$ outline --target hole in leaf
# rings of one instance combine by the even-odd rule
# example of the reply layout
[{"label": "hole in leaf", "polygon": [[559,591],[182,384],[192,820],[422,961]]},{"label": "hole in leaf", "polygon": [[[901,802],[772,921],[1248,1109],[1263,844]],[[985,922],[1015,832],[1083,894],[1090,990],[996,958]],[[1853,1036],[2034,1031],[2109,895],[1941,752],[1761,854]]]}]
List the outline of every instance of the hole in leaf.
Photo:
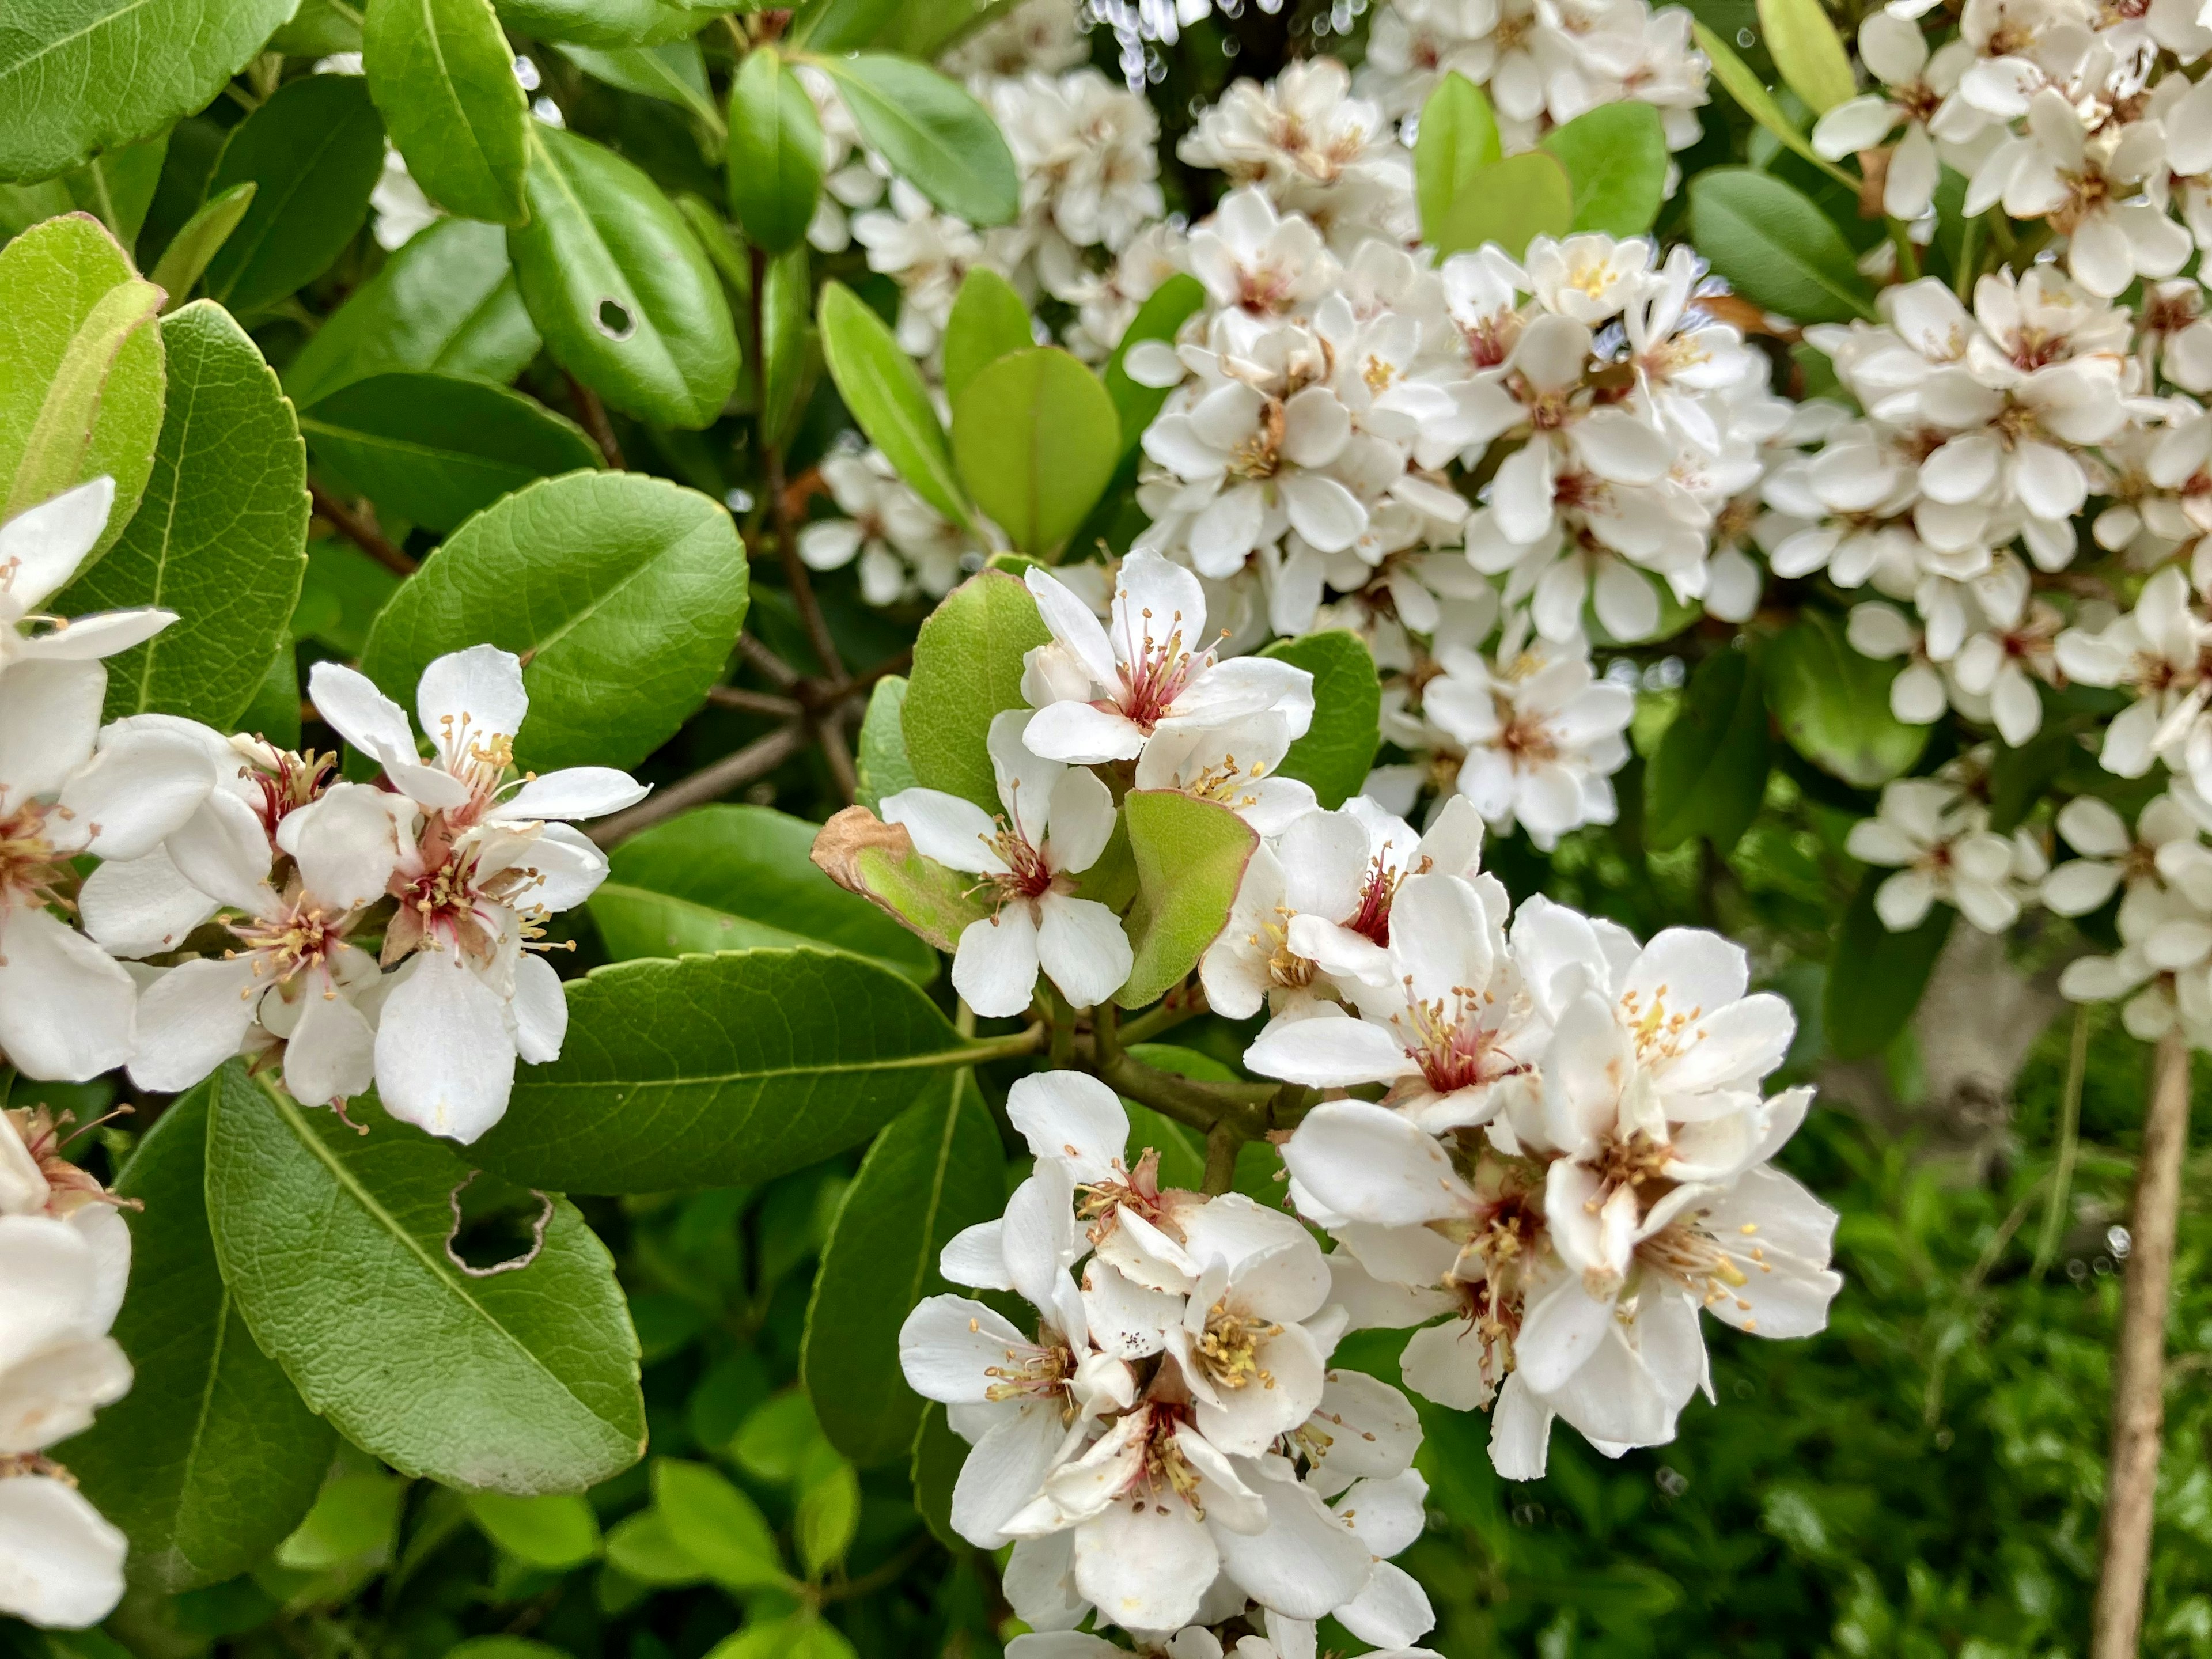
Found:
[{"label": "hole in leaf", "polygon": [[481,1171],[473,1171],[448,1196],[454,1224],[445,1243],[447,1258],[470,1277],[488,1277],[526,1267],[537,1258],[553,1212],[553,1202],[548,1195],[492,1178],[478,1188],[476,1184]]},{"label": "hole in leaf", "polygon": [[635,331],[635,320],[628,310],[611,297],[601,299],[594,311],[594,319],[600,330],[610,338],[618,342],[628,339]]}]

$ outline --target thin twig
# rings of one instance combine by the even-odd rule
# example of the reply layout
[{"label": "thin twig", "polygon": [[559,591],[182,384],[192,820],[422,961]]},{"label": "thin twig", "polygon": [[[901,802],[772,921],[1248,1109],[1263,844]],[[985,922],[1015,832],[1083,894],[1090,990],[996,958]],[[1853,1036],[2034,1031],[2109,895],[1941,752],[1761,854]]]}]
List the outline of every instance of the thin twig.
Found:
[{"label": "thin twig", "polygon": [[611,469],[622,470],[625,463],[604,404],[596,392],[564,370],[564,379],[582,426]]},{"label": "thin twig", "polygon": [[708,701],[715,705],[787,720],[798,717],[805,712],[804,705],[795,699],[726,685],[717,685],[708,691]]},{"label": "thin twig", "polygon": [[402,576],[412,575],[418,568],[417,562],[385,538],[367,519],[352,510],[312,481],[309,488],[314,511],[371,557]]},{"label": "thin twig", "polygon": [[842,710],[835,710],[811,722],[844,805],[852,805],[857,795],[859,785],[854,758],[844,732]]},{"label": "thin twig", "polygon": [[2087,1004],[2077,1006],[2071,1036],[2068,1067],[2063,1098],[2059,1144],[2053,1171],[2053,1182],[2034,1257],[2033,1272],[2039,1278],[2048,1270],[2060,1244],[2074,1168],[2078,1155],[2080,1109],[2085,1079],[2088,1037],[2088,1008]]},{"label": "thin twig", "polygon": [[657,791],[637,805],[596,823],[590,830],[592,839],[601,847],[610,847],[691,806],[712,801],[769,773],[806,746],[810,728],[805,722],[794,720],[669,787]]},{"label": "thin twig", "polygon": [[799,686],[803,677],[780,656],[752,634],[740,635],[738,648],[747,662],[781,688],[788,691]]}]

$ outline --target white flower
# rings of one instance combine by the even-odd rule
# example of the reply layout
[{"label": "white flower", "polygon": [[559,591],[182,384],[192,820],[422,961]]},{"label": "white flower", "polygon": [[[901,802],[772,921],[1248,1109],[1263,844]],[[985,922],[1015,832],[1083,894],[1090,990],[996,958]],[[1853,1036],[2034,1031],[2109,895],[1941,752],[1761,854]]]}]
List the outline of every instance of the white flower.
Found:
[{"label": "white flower", "polygon": [[2128,688],[2137,699],[2107,726],[2100,757],[2104,769],[2122,776],[2142,777],[2157,758],[2191,773],[2212,775],[2212,726],[2203,716],[2212,687],[2205,677],[2205,663],[2212,650],[2212,626],[2193,603],[2186,574],[2170,565],[2145,582],[2134,610],[2094,633],[2078,628],[2060,635],[2056,646],[2057,664],[2070,678],[2088,685]]},{"label": "white flower", "polygon": [[1831,160],[1875,149],[1901,125],[1904,131],[1888,156],[1881,207],[1889,216],[1909,222],[1920,217],[1929,207],[1941,167],[1929,125],[1974,58],[1972,47],[1957,41],[1946,46],[1931,58],[1926,38],[1916,24],[1878,10],[1862,21],[1858,36],[1860,59],[1886,89],[1849,100],[1824,113],[1813,131],[1813,146]]},{"label": "white flower", "polygon": [[1389,123],[1376,106],[1350,95],[1350,74],[1335,60],[1324,58],[1294,61],[1266,86],[1241,79],[1200,116],[1197,126],[1178,145],[1177,156],[1190,166],[1225,170],[1234,184],[1261,184],[1280,207],[1311,218],[1338,246],[1348,247],[1370,234],[1408,241],[1414,227],[1412,157],[1396,141]]},{"label": "white flower", "polygon": [[2016,219],[2047,217],[2067,239],[2068,271],[2092,293],[2109,298],[2122,292],[2136,276],[2168,277],[2179,270],[2193,249],[2191,236],[2155,200],[2141,199],[2145,182],[2161,170],[2165,161],[2164,136],[2156,122],[2112,123],[2093,138],[2085,134],[2081,118],[2063,92],[2048,85],[2030,98],[2027,112],[2028,136],[1996,151],[1972,182],[1966,210],[1978,213],[2000,195],[2006,212]]},{"label": "white flower", "polygon": [[1934,902],[1951,902],[1976,927],[1987,933],[2002,933],[2018,917],[2021,902],[2010,886],[2014,857],[2012,842],[1988,830],[1986,811],[1936,779],[1897,779],[1883,787],[1878,816],[1853,824],[1845,846],[1852,857],[1875,866],[1899,867],[1875,892],[1875,910],[1887,928],[1896,933],[1917,927]]},{"label": "white flower", "polygon": [[2185,807],[2170,794],[2160,794],[2143,807],[2132,836],[2120,815],[2108,804],[2092,796],[2077,796],[2058,810],[2054,823],[2059,836],[2081,856],[2055,866],[2042,884],[2041,902],[2055,913],[2071,917],[2087,915],[2100,908],[2124,882],[2131,895],[2155,879],[2160,850],[2169,843],[2193,842],[2198,831]]},{"label": "white flower", "polygon": [[848,518],[817,520],[800,527],[796,539],[800,557],[810,568],[824,572],[842,568],[858,557],[862,598],[878,607],[895,604],[915,591],[939,599],[959,581],[961,554],[969,546],[967,538],[903,483],[880,453],[872,448],[858,454],[836,453],[823,459],[820,470],[835,502]]},{"label": "white flower", "polygon": [[1117,917],[1102,903],[1073,896],[1072,877],[1089,868],[1103,852],[1114,828],[1115,807],[1106,785],[1091,772],[1036,756],[1025,740],[1039,715],[1006,710],[993,720],[988,743],[1005,815],[995,821],[974,802],[929,788],[903,790],[882,802],[884,821],[905,826],[920,852],[949,867],[981,875],[996,903],[994,915],[969,924],[958,940],[951,977],[969,1006],[986,1017],[1013,1016],[1030,1006],[1039,968],[1076,1006],[1092,1006],[1118,990],[1133,967],[1133,952]]},{"label": "white flower", "polygon": [[106,1618],[122,1597],[127,1540],[71,1484],[49,1474],[23,1474],[0,1479],[0,1611],[46,1627],[87,1629]]},{"label": "white flower", "polygon": [[1298,817],[1318,809],[1312,787],[1301,781],[1274,775],[1292,743],[1288,716],[1273,708],[1218,726],[1181,726],[1155,734],[1138,760],[1134,780],[1137,789],[1172,789],[1229,807],[1263,835],[1279,834]]},{"label": "white flower", "polygon": [[[41,615],[35,607],[69,582],[106,527],[114,499],[114,480],[103,475],[25,511],[0,526],[0,670],[16,661],[88,661],[111,656],[143,642],[177,619],[175,612],[155,607],[108,612],[72,620]],[[46,623],[44,631],[31,631],[36,623]]]}]

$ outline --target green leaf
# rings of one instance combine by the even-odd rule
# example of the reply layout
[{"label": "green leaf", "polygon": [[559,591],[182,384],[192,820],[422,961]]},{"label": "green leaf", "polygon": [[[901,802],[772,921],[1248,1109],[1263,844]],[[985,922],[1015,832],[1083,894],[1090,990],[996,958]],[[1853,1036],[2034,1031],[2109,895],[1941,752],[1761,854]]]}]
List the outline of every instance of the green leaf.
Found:
[{"label": "green leaf", "polygon": [[1365,643],[1347,630],[1323,629],[1296,639],[1277,641],[1261,653],[1308,671],[1313,677],[1316,713],[1308,734],[1294,741],[1276,772],[1280,775],[1302,781],[1312,786],[1324,807],[1333,810],[1363,789],[1379,742],[1381,695],[1378,674]]},{"label": "green leaf", "polygon": [[1702,836],[1723,856],[1732,849],[1759,809],[1771,761],[1768,715],[1759,677],[1747,651],[1725,647],[1707,657],[1691,678],[1681,706],[1645,772],[1645,838],[1650,848],[1664,849]]},{"label": "green leaf", "polygon": [[733,525],[720,503],[662,480],[633,473],[576,473],[527,485],[462,525],[377,617],[362,656],[363,671],[404,705],[411,704],[421,672],[434,657],[484,641],[527,658],[523,678],[532,704],[515,750],[518,763],[539,771],[581,763],[634,766],[672,734],[720,677],[747,611],[747,568]]},{"label": "green leaf", "polygon": [[1140,306],[1109,362],[1103,379],[1117,411],[1121,428],[1121,453],[1125,459],[1134,453],[1144,432],[1162,408],[1173,388],[1153,388],[1139,385],[1129,378],[1122,364],[1129,348],[1140,342],[1155,339],[1172,341],[1186,320],[1206,304],[1205,289],[1195,278],[1180,271],[1168,277]]},{"label": "green leaf", "polygon": [[872,1468],[907,1457],[920,1425],[924,1403],[906,1384],[898,1358],[899,1328],[918,1301],[949,1289],[937,1268],[939,1254],[957,1232],[997,1216],[1006,1200],[1006,1159],[995,1127],[969,1072],[936,1078],[918,1100],[877,1136],[839,1208],[816,1275],[800,1358],[800,1376],[830,1443],[855,1464]]},{"label": "green leaf", "polygon": [[1875,909],[1875,893],[1893,871],[1871,868],[1866,873],[1838,933],[1825,981],[1823,1021],[1829,1048],[1838,1060],[1856,1060],[1882,1053],[1905,1027],[1917,1006],[1958,913],[1951,906],[1936,905],[1920,926],[1906,933],[1891,933]]},{"label": "green leaf", "polygon": [[[810,0],[794,9],[789,37],[793,46],[820,52],[852,52],[878,43],[886,27],[902,9],[899,0]],[[908,55],[921,58],[931,54],[908,52]]]},{"label": "green leaf", "polygon": [[752,1500],[720,1473],[707,1465],[659,1457],[652,1465],[652,1483],[656,1512],[673,1544],[718,1583],[738,1592],[777,1588],[787,1583],[772,1528]]},{"label": "green leaf", "polygon": [[726,7],[719,3],[698,3],[684,0],[495,0],[501,17],[520,33],[550,42],[611,48],[652,46],[690,38]]},{"label": "green leaf", "polygon": [[601,1547],[599,1523],[589,1502],[579,1494],[556,1493],[522,1498],[501,1492],[483,1492],[470,1493],[465,1500],[471,1516],[490,1540],[508,1554],[528,1565],[552,1571],[564,1571],[598,1556]]},{"label": "green leaf", "polygon": [[96,150],[110,149],[152,134],[210,102],[291,13],[297,0],[169,0],[150,8],[145,0],[46,0],[46,3],[10,5],[0,37],[0,179],[39,179],[67,171]]},{"label": "green leaf", "polygon": [[1112,476],[1118,453],[1119,421],[1114,404],[1096,375],[1065,349],[1045,346],[1012,352],[979,371],[954,400],[952,450],[960,474],[975,501],[1024,553],[1048,557],[1086,518]]},{"label": "green leaf", "polygon": [[451,1195],[470,1169],[447,1145],[405,1131],[360,1099],[351,1109],[373,1132],[361,1138],[331,1113],[309,1112],[254,1079],[234,1060],[217,1074],[212,1102],[207,1189],[210,1221],[224,1275],[257,1341],[280,1362],[309,1405],[358,1445],[404,1474],[521,1494],[584,1488],[629,1466],[645,1449],[636,1344],[611,1257],[572,1206],[557,1198],[537,1259],[520,1269],[481,1279],[465,1274],[447,1256]]},{"label": "green leaf", "polygon": [[813,216],[822,182],[823,140],[818,114],[803,83],[773,48],[763,46],[746,55],[732,85],[728,122],[727,183],[730,208],[749,241],[774,254],[801,244]]},{"label": "green leaf", "polygon": [[1856,94],[1856,82],[1844,44],[1818,0],[1756,0],[1761,37],[1784,82],[1818,117]]},{"label": "green leaf", "polygon": [[630,1515],[617,1524],[606,1537],[605,1548],[609,1564],[644,1585],[665,1588],[700,1583],[708,1576],[703,1565],[678,1543],[665,1516],[657,1510]]},{"label": "green leaf", "polygon": [[115,1185],[118,1194],[146,1206],[133,1217],[131,1291],[112,1330],[136,1371],[132,1392],[101,1412],[92,1430],[68,1443],[68,1465],[88,1498],[130,1538],[129,1574],[134,1585],[167,1594],[228,1579],[255,1565],[290,1533],[308,1511],[331,1460],[332,1431],[306,1407],[278,1366],[254,1345],[219,1271],[204,1196],[210,1092],[205,1083],[174,1102],[146,1134]]},{"label": "green leaf", "polygon": [[1052,639],[1025,585],[1008,574],[986,570],[969,579],[944,600],[919,630],[902,722],[910,765],[921,785],[967,798],[994,815],[1003,811],[987,744],[991,720],[1000,712],[1027,706],[1021,690],[1024,655]]},{"label": "green leaf", "polygon": [[588,74],[609,86],[689,109],[719,135],[723,119],[714,102],[703,55],[696,40],[683,39],[650,46],[598,47],[566,43],[558,49]]},{"label": "green leaf", "polygon": [[301,588],[309,510],[304,450],[290,406],[251,338],[222,308],[202,300],[161,320],[171,389],[143,507],[111,552],[63,595],[64,615],[161,604],[180,618],[144,643],[108,659],[107,718],[155,712],[193,718],[227,732],[252,698],[274,653],[288,642],[287,629]]},{"label": "green leaf", "polygon": [[843,1633],[812,1613],[804,1613],[752,1624],[726,1638],[709,1651],[705,1659],[856,1659],[855,1650]]},{"label": "green leaf", "polygon": [[[850,1464],[841,1460],[808,1484],[800,1495],[794,1522],[794,1531],[802,1564],[810,1577],[818,1578],[844,1559],[859,1528],[862,1500],[858,1474]],[[896,1450],[904,1452],[903,1443]]]},{"label": "green leaf", "polygon": [[951,1496],[969,1447],[948,1425],[944,1405],[927,1401],[912,1449],[910,1472],[915,1506],[930,1534],[948,1549],[956,1552],[969,1547],[951,1526]]},{"label": "green leaf", "polygon": [[510,1111],[471,1153],[497,1173],[532,1186],[586,1193],[648,1192],[758,1182],[803,1167],[866,1139],[913,1101],[935,1069],[962,1064],[969,1050],[933,1002],[909,981],[861,957],[806,948],[763,949],[614,964],[567,984],[571,1024],[560,1059],[519,1072]]},{"label": "green leaf", "polygon": [[537,356],[541,344],[514,282],[502,231],[492,226],[448,218],[423,229],[393,254],[382,270],[335,312],[283,371],[287,391],[302,408],[355,381],[395,369],[435,371],[505,384]]},{"label": "green leaf", "polygon": [[210,197],[250,179],[258,190],[237,228],[211,259],[205,272],[206,292],[236,313],[252,313],[282,301],[325,270],[360,230],[368,216],[370,195],[381,174],[385,153],[383,125],[362,76],[322,75],[301,77],[283,85],[232,131],[208,187]]},{"label": "green leaf", "polygon": [[1174,791],[1132,790],[1124,799],[1123,808],[1138,878],[1138,896],[1128,919],[1135,959],[1131,975],[1114,1000],[1126,1009],[1141,1007],[1156,1000],[1189,973],[1224,927],[1246,866],[1259,841],[1256,833],[1230,809]]},{"label": "green leaf", "polygon": [[1565,236],[1574,223],[1574,193],[1567,172],[1559,158],[1542,149],[1506,158],[1477,172],[1438,219],[1428,240],[1441,257],[1495,242],[1510,258],[1519,259],[1535,235]]},{"label": "green leaf", "polygon": [[319,58],[361,48],[360,11],[346,0],[300,0],[291,17],[268,41],[266,49],[295,57]]},{"label": "green leaf", "polygon": [[954,524],[967,525],[970,516],[965,494],[955,473],[945,437],[919,372],[880,317],[841,282],[824,283],[818,304],[819,327],[826,363],[842,398],[865,434],[918,494]]},{"label": "green leaf", "polygon": [[601,466],[600,453],[578,426],[518,392],[475,380],[422,371],[399,371],[355,381],[304,410],[298,422],[319,460],[392,514],[439,532],[451,531],[476,513],[537,479]]},{"label": "green leaf", "polygon": [[106,229],[89,216],[74,214],[40,224],[0,249],[0,522],[103,472],[115,480],[115,501],[106,528],[86,562],[89,567],[119,538],[146,486],[162,416],[165,380],[161,331],[152,325],[161,292],[136,276],[129,258]]},{"label": "green leaf", "polygon": [[168,144],[166,131],[138,143],[94,156],[83,166],[64,176],[62,182],[76,207],[92,213],[127,247],[137,242],[162,172]]},{"label": "green leaf", "polygon": [[301,747],[301,693],[294,641],[285,638],[272,653],[268,668],[240,714],[231,724],[239,731],[262,737],[277,747],[296,750]]},{"label": "green leaf", "polygon": [[818,352],[809,328],[812,295],[811,250],[804,241],[769,260],[766,267],[762,315],[763,368],[761,421],[762,441],[781,443],[787,439],[818,370]]},{"label": "green leaf", "polygon": [[961,283],[945,331],[943,346],[944,384],[946,395],[955,404],[978,372],[1010,354],[1030,349],[1036,344],[1028,307],[1006,279],[988,267],[978,265],[969,270]]},{"label": "green leaf", "polygon": [[489,0],[368,0],[364,13],[362,59],[368,88],[415,181],[434,203],[462,217],[511,225],[524,220],[529,115],[526,94],[514,74],[514,56]]},{"label": "green leaf", "polygon": [[731,1452],[743,1470],[758,1480],[781,1486],[793,1485],[817,1460],[836,1458],[836,1453],[823,1436],[811,1401],[804,1390],[795,1387],[761,1401],[747,1415],[731,1442]]},{"label": "green leaf", "polygon": [[1856,187],[1858,180],[1814,149],[1808,139],[1784,112],[1767,87],[1720,36],[1701,21],[1692,23],[1693,39],[1711,64],[1712,76],[1746,112],[1790,149],[1820,170]]},{"label": "green leaf", "polygon": [[242,219],[258,188],[251,179],[237,184],[202,205],[169,241],[149,277],[166,294],[164,310],[173,310],[183,304],[204,272],[207,266]]},{"label": "green leaf", "polygon": [[[952,870],[920,855],[903,827],[883,824],[865,805],[837,813],[816,838],[811,858],[839,886],[874,903],[906,929],[939,950],[952,951],[967,926],[992,914],[990,904],[978,896],[973,875]],[[1088,886],[1099,865],[1084,876],[1084,896],[1097,896]],[[1101,864],[1114,857],[1111,842]]]},{"label": "green leaf", "polygon": [[390,1561],[407,1485],[380,1468],[356,1468],[346,1473],[333,1472],[324,1483],[312,1507],[297,1528],[280,1543],[273,1557],[275,1565],[293,1572],[319,1572],[350,1565],[381,1565]]},{"label": "green leaf", "polygon": [[1012,156],[988,110],[960,87],[921,63],[891,55],[863,54],[814,60],[834,81],[862,137],[891,167],[940,210],[979,228],[1011,222],[1020,211],[1020,183]]},{"label": "green leaf", "polygon": [[[1455,70],[1443,76],[1423,106],[1419,124],[1414,162],[1420,222],[1425,231],[1441,231],[1454,205],[1478,173],[1502,160],[1502,147],[1494,114],[1482,89]],[[1424,238],[1434,243],[1434,234]]]},{"label": "green leaf", "polygon": [[1662,122],[1655,106],[1638,101],[1623,101],[1598,106],[1554,130],[1542,142],[1542,148],[1558,157],[1567,171],[1573,189],[1573,232],[1597,231],[1621,238],[1650,231],[1664,201],[1669,159]]},{"label": "green leaf", "polygon": [[1825,613],[1809,610],[1768,645],[1759,665],[1767,700],[1786,738],[1800,754],[1838,778],[1860,788],[1873,788],[1906,772],[1925,748],[1933,727],[1900,723],[1890,711],[1889,688],[1901,665],[1869,659],[1850,648],[1838,623]]},{"label": "green leaf", "polygon": [[1707,170],[1690,181],[1691,231],[1699,251],[1732,286],[1756,304],[1804,323],[1875,317],[1869,287],[1856,268],[1851,251],[1834,226],[1808,198],[1773,175],[1751,167],[1727,167]]},{"label": "green leaf", "polygon": [[907,753],[902,719],[909,683],[904,676],[884,676],[872,689],[856,743],[857,802],[872,812],[879,811],[883,798],[915,786],[917,781]]},{"label": "green leaf", "polygon": [[528,224],[508,230],[508,247],[525,304],[555,359],[617,410],[683,429],[705,428],[719,416],[736,386],[740,354],[731,314],[713,266],[672,204],[642,170],[590,140],[532,123]]},{"label": "green leaf", "polygon": [[759,947],[818,944],[868,957],[921,985],[930,982],[939,970],[937,954],[872,904],[839,888],[811,861],[810,852],[819,826],[765,807],[729,805],[700,807],[633,836],[613,849],[608,878],[587,901],[608,953],[615,960]]}]

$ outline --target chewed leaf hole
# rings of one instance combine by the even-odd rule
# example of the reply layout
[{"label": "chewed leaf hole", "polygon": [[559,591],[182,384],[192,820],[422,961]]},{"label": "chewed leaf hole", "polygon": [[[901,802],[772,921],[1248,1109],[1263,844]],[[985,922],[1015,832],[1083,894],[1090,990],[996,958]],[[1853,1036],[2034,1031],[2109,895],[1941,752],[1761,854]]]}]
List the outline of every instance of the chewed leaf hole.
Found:
[{"label": "chewed leaf hole", "polygon": [[617,342],[627,340],[635,331],[635,322],[630,313],[612,297],[604,298],[598,303],[593,314],[596,324],[608,337]]},{"label": "chewed leaf hole", "polygon": [[[448,1196],[453,1223],[444,1246],[448,1261],[471,1278],[486,1278],[528,1267],[538,1256],[555,1208],[550,1196],[536,1190],[515,1188],[495,1178],[471,1194],[470,1189],[483,1172],[472,1171]],[[464,1194],[471,1194],[465,1206]]]}]

